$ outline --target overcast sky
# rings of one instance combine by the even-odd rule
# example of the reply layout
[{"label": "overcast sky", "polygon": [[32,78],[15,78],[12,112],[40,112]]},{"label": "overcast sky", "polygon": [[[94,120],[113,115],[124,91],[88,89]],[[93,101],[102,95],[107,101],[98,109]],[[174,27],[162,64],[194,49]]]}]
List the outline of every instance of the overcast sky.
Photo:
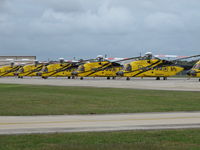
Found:
[{"label": "overcast sky", "polygon": [[110,57],[121,57],[138,56],[141,51],[143,54],[147,51],[151,51],[155,54],[166,54],[189,55],[200,54],[200,0],[0,0],[0,55],[35,55],[40,59],[56,59],[60,57],[70,59],[74,57],[92,58],[100,54],[106,54]]}]

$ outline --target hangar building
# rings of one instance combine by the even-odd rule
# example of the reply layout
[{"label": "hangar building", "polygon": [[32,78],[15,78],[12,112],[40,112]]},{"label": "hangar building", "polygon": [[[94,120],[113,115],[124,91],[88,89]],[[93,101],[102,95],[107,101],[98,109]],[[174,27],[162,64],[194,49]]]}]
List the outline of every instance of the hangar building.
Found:
[{"label": "hangar building", "polygon": [[8,64],[12,62],[19,63],[19,64],[22,63],[30,63],[36,60],[36,56],[0,56],[0,65]]}]

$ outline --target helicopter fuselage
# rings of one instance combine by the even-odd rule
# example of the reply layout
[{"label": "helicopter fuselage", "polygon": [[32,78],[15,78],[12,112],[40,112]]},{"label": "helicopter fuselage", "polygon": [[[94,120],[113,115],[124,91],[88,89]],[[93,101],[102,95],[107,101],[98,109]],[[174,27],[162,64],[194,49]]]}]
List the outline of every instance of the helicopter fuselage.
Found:
[{"label": "helicopter fuselage", "polygon": [[[123,69],[123,70],[119,71],[121,72],[121,76],[128,77],[166,77],[173,76],[180,72],[184,70],[184,68],[177,65],[172,64],[169,62],[164,60],[156,59],[151,59],[149,60],[139,60],[133,61],[130,63],[125,65]],[[119,72],[118,74],[120,74]]]},{"label": "helicopter fuselage", "polygon": [[117,63],[113,63],[108,61],[100,61],[102,62],[96,61],[98,62],[88,62],[82,65],[80,65],[74,74],[79,77],[116,77],[116,73],[123,68],[122,67],[121,65]]},{"label": "helicopter fuselage", "polygon": [[21,68],[23,67],[20,65],[15,65],[13,66],[5,66],[0,68],[0,77],[4,77],[15,76],[15,73]]},{"label": "helicopter fuselage", "polygon": [[189,76],[194,77],[200,77],[200,60],[199,60],[188,73]]},{"label": "helicopter fuselage", "polygon": [[31,76],[37,76],[37,72],[41,71],[42,67],[43,69],[44,64],[40,64],[36,65],[32,64],[33,65],[26,65],[19,69],[16,74],[17,74],[18,77],[29,76],[33,77]]},{"label": "helicopter fuselage", "polygon": [[70,77],[72,72],[76,70],[78,67],[79,66],[70,63],[66,63],[60,64],[62,63],[57,63],[55,64],[51,64],[47,66],[44,66],[40,72],[42,77],[44,78],[53,77]]}]

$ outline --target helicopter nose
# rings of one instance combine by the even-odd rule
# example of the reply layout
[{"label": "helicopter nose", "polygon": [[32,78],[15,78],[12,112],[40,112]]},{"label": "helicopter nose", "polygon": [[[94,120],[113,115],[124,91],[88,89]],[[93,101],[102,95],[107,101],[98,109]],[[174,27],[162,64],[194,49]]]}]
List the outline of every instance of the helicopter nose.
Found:
[{"label": "helicopter nose", "polygon": [[196,76],[197,74],[197,72],[193,70],[192,69],[190,73],[191,75],[192,76]]},{"label": "helicopter nose", "polygon": [[185,73],[189,76],[191,75],[191,70],[190,70]]},{"label": "helicopter nose", "polygon": [[115,74],[118,76],[123,76],[124,74],[124,72],[122,71],[120,71]]},{"label": "helicopter nose", "polygon": [[79,73],[75,71],[71,73],[73,76],[77,76],[78,74]]},{"label": "helicopter nose", "polygon": [[189,70],[187,73],[187,75],[192,76],[196,76],[197,74],[197,72],[193,70]]}]

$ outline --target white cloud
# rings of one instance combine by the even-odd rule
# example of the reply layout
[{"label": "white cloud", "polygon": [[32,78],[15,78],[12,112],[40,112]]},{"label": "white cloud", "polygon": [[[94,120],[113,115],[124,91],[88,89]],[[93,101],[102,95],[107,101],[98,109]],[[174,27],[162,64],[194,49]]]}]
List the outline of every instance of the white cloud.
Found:
[{"label": "white cloud", "polygon": [[[200,46],[199,40],[200,36],[200,9],[200,0],[167,0],[163,1],[159,0],[4,0],[0,0],[0,52],[5,55],[21,53],[19,54],[39,55],[43,58],[48,56],[51,57],[58,57],[70,55],[74,56],[87,55],[94,55],[102,53],[127,57],[127,55],[137,55],[138,51],[155,50],[154,53],[163,53],[178,54],[183,53],[188,56],[191,52],[197,54]],[[58,54],[56,50],[60,50]]]},{"label": "white cloud", "polygon": [[150,30],[168,30],[166,31],[172,30],[174,32],[178,30],[183,30],[184,28],[184,22],[182,22],[180,16],[179,16],[175,14],[161,12],[157,12],[157,13],[150,14],[149,17],[148,15],[145,21],[146,27]]},{"label": "white cloud", "polygon": [[86,11],[81,13],[77,13],[71,12],[70,13],[54,11],[53,9],[49,9],[45,10],[41,17],[37,20],[35,20],[34,25],[35,23],[36,27],[41,29],[41,33],[43,31],[49,31],[49,33],[53,33],[57,32],[62,33],[69,33],[73,32],[76,34],[81,34],[87,32],[91,34],[91,33],[106,34],[110,33],[111,34],[119,34],[129,32],[133,29],[134,25],[134,19],[131,14],[131,13],[128,9],[121,7],[109,7],[108,4],[97,7],[96,12],[93,11],[89,9]]}]

